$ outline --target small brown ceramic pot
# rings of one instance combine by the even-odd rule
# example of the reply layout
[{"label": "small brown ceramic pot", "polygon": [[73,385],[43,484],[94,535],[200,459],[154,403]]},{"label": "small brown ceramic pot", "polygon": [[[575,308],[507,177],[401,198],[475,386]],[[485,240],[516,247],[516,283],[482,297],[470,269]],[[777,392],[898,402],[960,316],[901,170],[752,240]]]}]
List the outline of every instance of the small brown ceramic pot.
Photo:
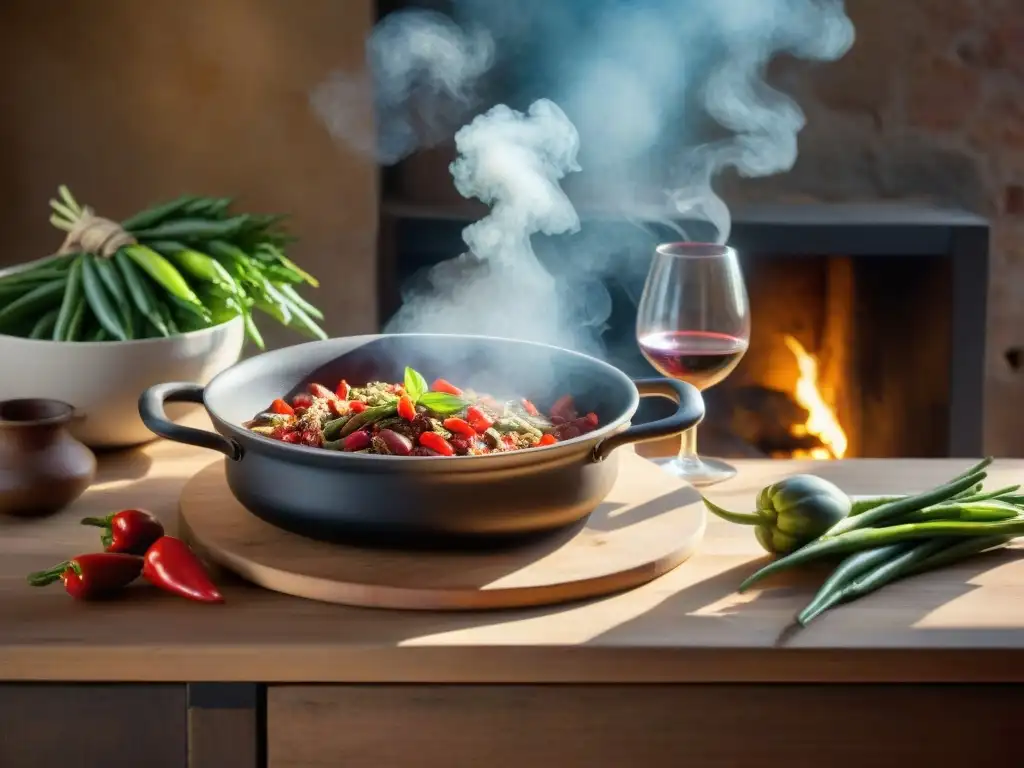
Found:
[{"label": "small brown ceramic pot", "polygon": [[0,402],[0,513],[21,516],[42,516],[62,509],[80,496],[94,479],[97,459],[89,449],[70,435],[67,427],[75,415],[73,407],[60,401],[44,399],[14,399]]}]

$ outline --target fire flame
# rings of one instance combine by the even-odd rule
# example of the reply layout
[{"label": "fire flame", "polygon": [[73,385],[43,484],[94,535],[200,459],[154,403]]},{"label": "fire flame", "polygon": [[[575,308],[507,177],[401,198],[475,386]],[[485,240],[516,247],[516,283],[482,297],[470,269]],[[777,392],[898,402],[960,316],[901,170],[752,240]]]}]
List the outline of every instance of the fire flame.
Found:
[{"label": "fire flame", "polygon": [[809,412],[805,424],[794,425],[791,429],[794,436],[814,435],[824,445],[807,451],[799,451],[794,454],[794,458],[827,459],[842,459],[848,449],[848,439],[833,410],[825,401],[818,387],[818,361],[813,355],[809,354],[794,337],[786,335],[783,340],[796,359],[799,371],[799,377],[795,385],[794,400]]}]

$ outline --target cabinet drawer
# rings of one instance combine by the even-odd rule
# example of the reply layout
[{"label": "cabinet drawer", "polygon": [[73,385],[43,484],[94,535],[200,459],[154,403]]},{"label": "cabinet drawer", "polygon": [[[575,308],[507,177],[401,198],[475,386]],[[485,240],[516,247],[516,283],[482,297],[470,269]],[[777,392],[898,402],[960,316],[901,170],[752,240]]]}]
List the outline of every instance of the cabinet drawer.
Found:
[{"label": "cabinet drawer", "polygon": [[109,768],[185,768],[187,748],[186,708],[186,689],[184,685],[22,684],[0,684],[0,765],[4,768],[67,768],[71,766],[101,766]]},{"label": "cabinet drawer", "polygon": [[364,686],[285,686],[269,688],[267,706],[268,768],[453,768],[459,766],[569,768],[684,766],[691,768],[734,768],[785,765],[789,768],[904,768],[909,765],[1003,766],[1019,762],[1007,755],[1024,712],[1024,688],[1005,686],[931,686],[819,685],[561,686],[368,685]]}]

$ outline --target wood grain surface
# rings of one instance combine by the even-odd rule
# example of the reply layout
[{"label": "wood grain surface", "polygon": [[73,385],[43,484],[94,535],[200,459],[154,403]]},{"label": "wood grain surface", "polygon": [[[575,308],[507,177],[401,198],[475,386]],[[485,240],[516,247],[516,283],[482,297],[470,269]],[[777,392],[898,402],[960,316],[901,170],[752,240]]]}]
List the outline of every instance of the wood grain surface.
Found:
[{"label": "wood grain surface", "polygon": [[[333,682],[543,683],[548,682],[1024,682],[1024,564],[1015,548],[902,582],[828,614],[802,632],[788,633],[793,616],[808,600],[824,575],[812,569],[764,583],[764,588],[737,596],[735,586],[766,560],[749,530],[712,519],[698,553],[666,576],[623,594],[565,606],[498,612],[412,612],[353,608],[302,600],[264,590],[222,573],[218,578],[227,600],[225,605],[197,605],[139,584],[116,602],[76,604],[58,587],[30,588],[24,575],[98,546],[97,531],[77,524],[80,518],[131,506],[146,506],[174,529],[179,495],[186,480],[218,458],[212,453],[159,441],[138,451],[101,457],[96,484],[70,508],[48,519],[32,521],[0,519],[0,680],[57,680]],[[705,492],[718,503],[738,509],[749,508],[758,489],[791,473],[814,470],[854,494],[915,491],[941,482],[971,464],[970,460],[858,460],[831,462],[738,461],[739,476]],[[1024,461],[997,461],[989,475],[993,486],[1012,484],[1024,477]]]},{"label": "wood grain surface", "polygon": [[633,452],[624,449],[617,482],[602,504],[582,523],[527,545],[482,552],[400,551],[328,544],[286,532],[250,514],[229,492],[222,461],[208,466],[187,483],[181,495],[180,519],[186,539],[208,559],[265,588],[295,596],[353,606],[424,610],[460,610],[518,608],[555,604],[608,595],[641,585],[669,572],[694,553],[704,534],[707,515],[700,493]]}]

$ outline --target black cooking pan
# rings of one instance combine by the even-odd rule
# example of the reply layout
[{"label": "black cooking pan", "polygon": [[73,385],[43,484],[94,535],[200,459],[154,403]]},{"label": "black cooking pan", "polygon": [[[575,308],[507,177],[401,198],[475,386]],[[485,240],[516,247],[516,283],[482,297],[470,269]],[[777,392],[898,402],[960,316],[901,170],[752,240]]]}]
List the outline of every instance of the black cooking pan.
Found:
[{"label": "black cooking pan", "polygon": [[[552,530],[577,522],[596,508],[613,486],[618,470],[617,447],[676,435],[699,424],[705,412],[699,391],[685,383],[669,379],[632,380],[614,366],[582,354],[537,343],[477,336],[406,334],[347,337],[293,346],[248,359],[219,374],[205,388],[191,383],[164,383],[149,388],[139,400],[141,419],[159,437],[222,452],[226,457],[226,477],[232,493],[250,511],[274,525],[309,537],[328,540],[367,537],[397,544],[423,539],[508,537]],[[502,398],[527,397],[544,410],[563,394],[572,394],[583,413],[593,411],[600,417],[600,428],[583,436],[543,448],[481,456],[409,457],[346,453],[283,443],[246,430],[242,425],[278,397],[297,395],[313,381],[333,386],[343,378],[356,385],[372,380],[401,381],[407,364],[431,380],[438,377]],[[163,412],[165,402],[201,402],[207,409],[216,433],[171,423]],[[664,396],[678,402],[676,413],[652,423],[631,425],[640,397]]]}]

